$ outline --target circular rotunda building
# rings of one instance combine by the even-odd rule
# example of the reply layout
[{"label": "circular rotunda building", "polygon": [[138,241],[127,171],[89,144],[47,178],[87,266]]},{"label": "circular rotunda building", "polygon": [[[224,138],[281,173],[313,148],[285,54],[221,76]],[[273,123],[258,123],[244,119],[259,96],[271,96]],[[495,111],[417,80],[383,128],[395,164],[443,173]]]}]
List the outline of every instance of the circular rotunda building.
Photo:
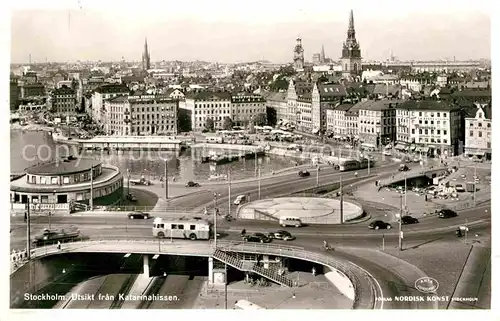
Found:
[{"label": "circular rotunda building", "polygon": [[28,203],[33,214],[38,212],[69,213],[78,207],[85,208],[89,205],[102,204],[111,204],[122,198],[123,192],[123,177],[118,168],[110,165],[105,165],[99,160],[87,158],[78,158],[70,156],[60,159],[35,165],[25,169],[23,174],[11,179],[10,187],[11,203],[11,212],[24,212]]}]

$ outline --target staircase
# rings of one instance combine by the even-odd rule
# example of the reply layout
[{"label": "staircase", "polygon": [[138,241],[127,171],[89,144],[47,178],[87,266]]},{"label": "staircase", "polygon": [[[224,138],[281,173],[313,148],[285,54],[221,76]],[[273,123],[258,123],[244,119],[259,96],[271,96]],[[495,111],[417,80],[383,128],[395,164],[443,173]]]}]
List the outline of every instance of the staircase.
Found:
[{"label": "staircase", "polygon": [[294,282],[286,277],[281,275],[276,267],[270,265],[268,269],[251,262],[241,260],[233,255],[220,249],[216,249],[213,255],[214,258],[231,266],[241,271],[247,271],[256,273],[281,285],[290,287],[294,287]]}]

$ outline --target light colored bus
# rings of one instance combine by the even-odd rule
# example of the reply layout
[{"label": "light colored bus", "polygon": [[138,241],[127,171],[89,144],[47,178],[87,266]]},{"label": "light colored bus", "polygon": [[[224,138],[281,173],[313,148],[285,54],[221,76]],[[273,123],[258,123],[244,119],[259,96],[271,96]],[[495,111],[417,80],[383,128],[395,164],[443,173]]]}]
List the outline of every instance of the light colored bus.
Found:
[{"label": "light colored bus", "polygon": [[238,300],[235,304],[235,309],[250,310],[266,309],[264,308],[259,306],[247,300],[241,299],[243,300]]},{"label": "light colored bus", "polygon": [[203,219],[195,220],[196,219],[188,220],[177,219],[173,220],[168,220],[160,218],[155,218],[153,224],[153,228],[152,232],[154,237],[161,238],[178,238],[196,240],[208,240],[211,235],[211,223]]}]

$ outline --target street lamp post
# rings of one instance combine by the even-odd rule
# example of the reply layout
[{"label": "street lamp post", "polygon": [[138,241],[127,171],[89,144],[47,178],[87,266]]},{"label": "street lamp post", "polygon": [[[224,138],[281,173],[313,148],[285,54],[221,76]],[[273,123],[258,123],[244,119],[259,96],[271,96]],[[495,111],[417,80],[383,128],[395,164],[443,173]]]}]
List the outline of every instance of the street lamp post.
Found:
[{"label": "street lamp post", "polygon": [[214,219],[213,217],[214,223],[214,247],[217,248],[217,193],[215,192],[213,194],[214,212],[213,210]]},{"label": "street lamp post", "polygon": [[317,168],[316,183],[316,187],[319,187],[319,179],[320,171],[319,164],[317,164]]},{"label": "street lamp post", "polygon": [[477,164],[475,164],[474,167],[474,178],[473,176],[474,181],[473,196],[473,206],[476,207],[476,186],[477,170]]},{"label": "street lamp post", "polygon": [[227,173],[228,185],[228,215],[231,215],[231,172],[229,166],[228,169]]},{"label": "street lamp post", "polygon": [[403,243],[402,245],[403,237],[402,225],[403,207],[403,198],[404,197],[400,196],[400,208],[399,227],[399,234],[398,239],[399,243],[398,245],[399,251],[402,251]]},{"label": "street lamp post", "polygon": [[261,175],[260,166],[258,169],[258,198],[260,201],[261,197]]},{"label": "street lamp post", "polygon": [[131,179],[130,171],[131,170],[127,169],[127,195],[131,194],[130,193],[130,177]]},{"label": "street lamp post", "polygon": [[342,176],[340,176],[340,224],[343,224],[344,220],[343,205],[343,189],[342,180]]},{"label": "street lamp post", "polygon": [[30,260],[31,258],[31,251],[30,246],[31,248],[31,243],[30,241],[31,237],[30,232],[31,234],[30,227],[30,223],[31,225],[30,218],[30,208],[29,195],[27,198],[27,242],[26,246],[27,252],[27,259]]},{"label": "street lamp post", "polygon": [[164,169],[165,175],[165,197],[167,201],[168,199],[168,173],[167,160],[165,159]]}]

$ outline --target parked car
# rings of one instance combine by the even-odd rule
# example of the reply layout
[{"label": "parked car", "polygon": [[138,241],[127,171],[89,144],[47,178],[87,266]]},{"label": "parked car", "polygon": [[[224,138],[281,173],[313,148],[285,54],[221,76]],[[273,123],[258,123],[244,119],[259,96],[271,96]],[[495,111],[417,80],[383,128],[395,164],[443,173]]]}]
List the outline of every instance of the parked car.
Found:
[{"label": "parked car", "polygon": [[271,239],[267,236],[262,233],[255,233],[251,235],[243,235],[243,237],[242,237],[245,242],[254,242],[267,243],[271,242]]},{"label": "parked car", "polygon": [[298,172],[298,176],[301,177],[309,177],[310,175],[310,173],[306,170],[302,170]]},{"label": "parked car", "polygon": [[269,233],[268,237],[272,239],[277,239],[281,240],[290,241],[295,239],[295,237],[291,235],[292,234],[287,231],[283,230],[276,230],[278,231]]},{"label": "parked car", "polygon": [[186,183],[185,187],[200,187],[200,184],[196,182],[190,181]]},{"label": "parked car", "polygon": [[151,214],[143,212],[139,211],[135,211],[128,214],[128,218],[131,219],[149,219]]},{"label": "parked car", "polygon": [[388,156],[392,156],[392,154],[390,150],[384,150],[382,153],[383,155]]},{"label": "parked car", "polygon": [[127,197],[125,198],[131,202],[137,202],[138,200],[136,196],[132,194],[128,194],[125,196]]},{"label": "parked car", "polygon": [[456,212],[450,209],[442,209],[438,211],[437,216],[440,218],[449,218],[458,216]]},{"label": "parked car", "polygon": [[410,224],[419,223],[418,219],[411,216],[403,216],[401,220],[401,223],[404,224]]},{"label": "parked car", "polygon": [[390,224],[380,220],[376,220],[376,221],[371,222],[368,227],[371,229],[379,230],[380,229],[391,229],[392,227]]},{"label": "parked car", "polygon": [[455,189],[456,191],[461,193],[466,191],[464,187],[460,184],[456,184],[455,187]]}]

